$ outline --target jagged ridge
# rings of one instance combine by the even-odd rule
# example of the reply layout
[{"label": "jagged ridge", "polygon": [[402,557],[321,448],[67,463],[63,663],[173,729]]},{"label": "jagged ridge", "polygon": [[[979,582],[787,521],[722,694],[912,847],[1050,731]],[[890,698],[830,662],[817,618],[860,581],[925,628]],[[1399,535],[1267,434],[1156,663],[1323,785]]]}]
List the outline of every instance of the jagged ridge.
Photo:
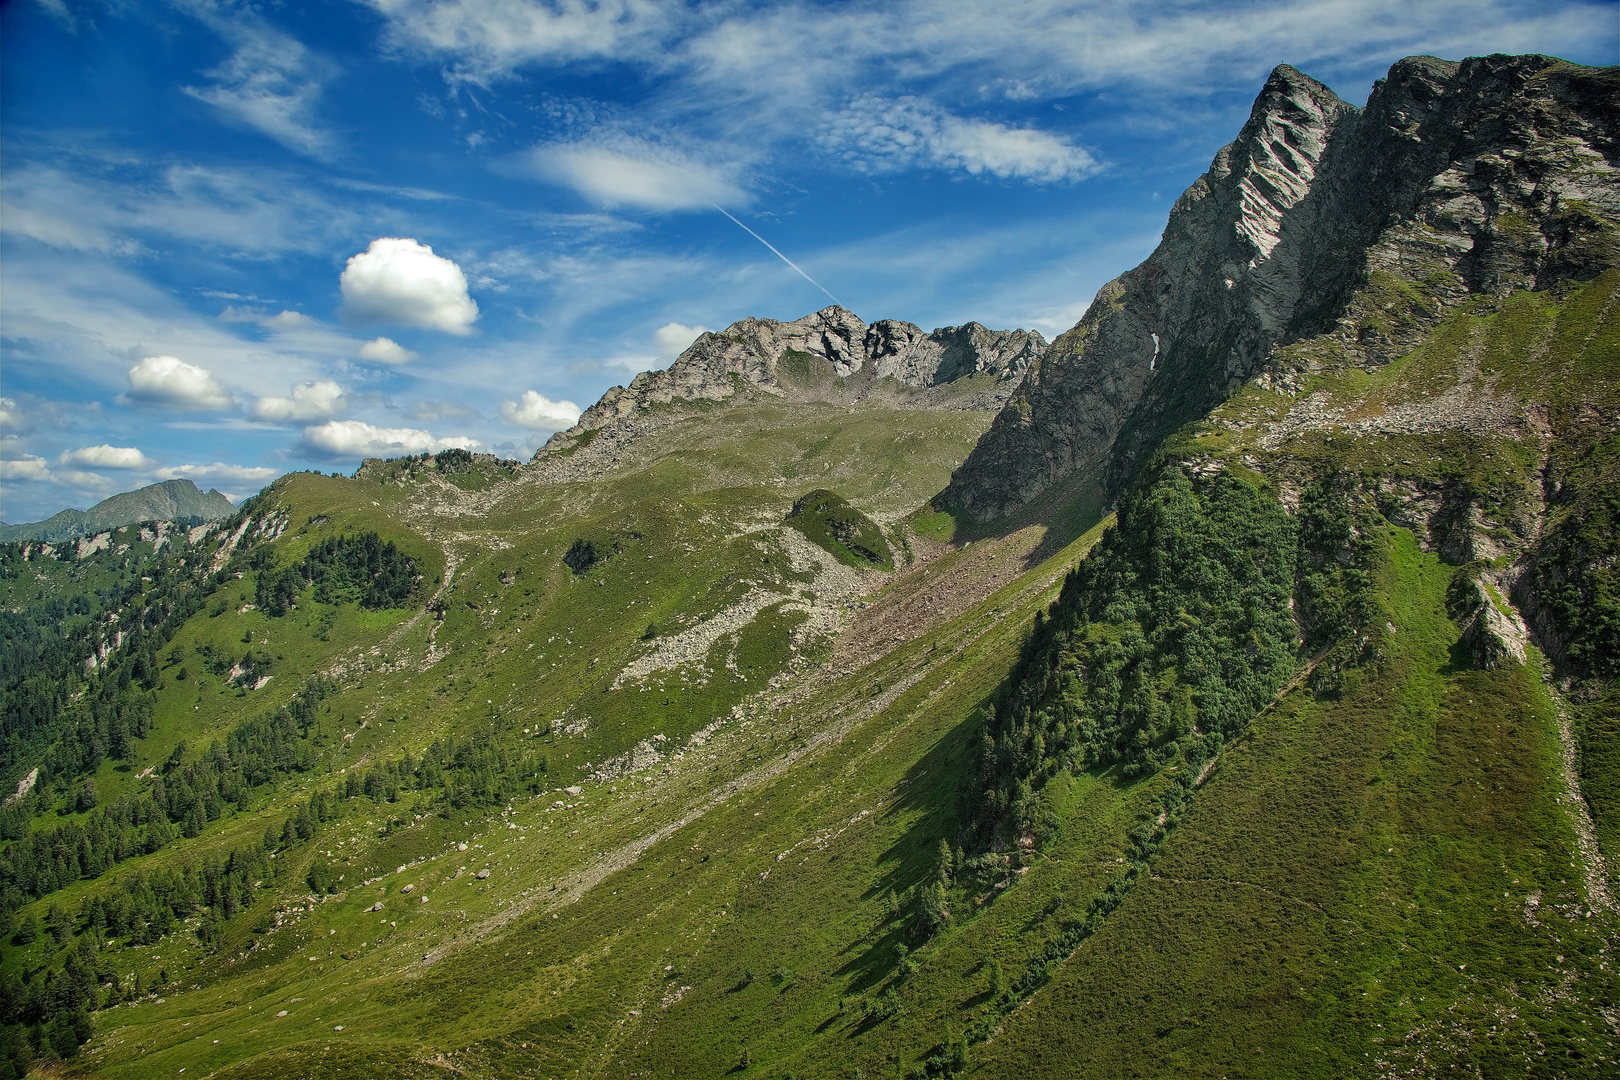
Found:
[{"label": "jagged ridge", "polygon": [[[1167,432],[1204,413],[1256,375],[1297,389],[1300,359],[1276,354],[1279,347],[1325,335],[1334,353],[1376,368],[1405,353],[1448,308],[1475,294],[1548,287],[1564,278],[1589,278],[1617,261],[1620,187],[1615,181],[1620,112],[1616,70],[1582,68],[1543,56],[1492,56],[1455,63],[1424,56],[1401,60],[1380,83],[1363,111],[1347,104],[1326,87],[1286,65],[1273,71],[1240,134],[1176,203],[1160,244],[1145,262],[1104,287],[1079,324],[1054,342],[937,501],[982,521],[1011,513],[1069,474],[1107,454],[1116,487]],[[1401,282],[1423,282],[1435,304],[1399,320],[1358,296],[1382,274]]]},{"label": "jagged ridge", "polygon": [[685,400],[723,401],[750,384],[772,394],[796,399],[825,396],[827,383],[863,374],[875,383],[885,379],[915,391],[918,405],[948,404],[925,392],[971,376],[990,376],[986,393],[967,400],[968,407],[998,409],[1044,352],[1048,344],[1037,331],[992,331],[975,322],[926,333],[912,323],[887,319],[869,325],[841,306],[833,305],[793,322],[750,318],[732,324],[724,332],[703,334],[666,369],[639,373],[627,387],[613,386],[568,429],[555,434],[535,457],[574,446],[585,433],[603,433],[656,404]]}]

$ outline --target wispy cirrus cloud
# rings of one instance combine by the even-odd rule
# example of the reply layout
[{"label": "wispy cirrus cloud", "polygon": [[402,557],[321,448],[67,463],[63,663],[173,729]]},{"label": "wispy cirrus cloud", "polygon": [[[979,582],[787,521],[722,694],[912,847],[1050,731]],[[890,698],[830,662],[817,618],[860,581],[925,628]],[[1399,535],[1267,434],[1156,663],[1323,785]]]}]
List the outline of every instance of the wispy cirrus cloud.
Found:
[{"label": "wispy cirrus cloud", "polygon": [[547,4],[522,0],[366,0],[387,19],[390,38],[395,48],[449,56],[454,62],[453,77],[482,83],[508,75],[522,65],[648,55],[688,25],[696,12],[685,5],[663,4],[648,0],[559,0]]},{"label": "wispy cirrus cloud", "polygon": [[295,38],[269,25],[249,9],[203,0],[192,0],[183,5],[234,47],[232,54],[222,63],[204,72],[207,84],[183,87],[186,93],[219,109],[230,121],[258,131],[292,150],[316,158],[328,157],[336,141],[316,117],[316,105],[325,83],[335,72],[334,64],[313,54]]},{"label": "wispy cirrus cloud", "polygon": [[874,95],[863,95],[826,120],[817,140],[859,169],[892,169],[921,166],[956,168],[973,175],[984,174],[1047,183],[1075,181],[1095,173],[1100,166],[1092,154],[1068,138],[1037,129],[957,116],[924,99],[910,96],[890,100]]},{"label": "wispy cirrus cloud", "polygon": [[699,157],[666,145],[608,130],[589,140],[550,143],[534,148],[529,159],[536,176],[573,189],[590,201],[604,207],[659,211],[705,209],[716,203],[736,204],[747,200],[744,188],[733,178],[737,167]]}]

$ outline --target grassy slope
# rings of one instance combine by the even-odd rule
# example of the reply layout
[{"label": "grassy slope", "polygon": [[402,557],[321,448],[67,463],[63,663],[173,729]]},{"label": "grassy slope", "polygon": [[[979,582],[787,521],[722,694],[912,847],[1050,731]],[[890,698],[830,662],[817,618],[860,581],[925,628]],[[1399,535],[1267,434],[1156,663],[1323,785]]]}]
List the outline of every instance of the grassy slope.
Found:
[{"label": "grassy slope", "polygon": [[[888,1076],[911,1069],[981,1015],[999,966],[1010,976],[1120,874],[1127,833],[1153,804],[1159,780],[1124,786],[1105,774],[1061,778],[1042,797],[1063,828],[1015,885],[957,904],[950,925],[902,969],[890,895],[930,876],[968,770],[976,707],[1005,675],[1032,615],[1086,541],[1061,549],[964,614],[896,645],[859,629],[960,574],[1024,570],[1033,541],[984,539],[888,586],[829,664],[792,653],[790,611],[767,609],[747,634],[706,657],[714,677],[611,689],[650,621],[667,633],[715,614],[755,587],[803,589],[774,533],[795,495],[832,487],[881,520],[895,520],[941,485],[985,417],[756,402],[683,421],[599,483],[455,485],[491,498],[481,518],[411,510],[419,487],[295,475],[276,493],[292,524],[277,563],[295,560],[316,530],[375,528],[436,568],[458,560],[433,664],[422,670],[432,619],[303,608],[282,621],[242,612],[252,580],[183,632],[188,646],[269,635],[281,675],[258,695],[170,685],[144,761],[159,760],[182,734],[194,743],[291,694],[302,675],[341,659],[350,681],[323,705],[321,772],[126,870],[175,861],[261,833],[304,786],[447,734],[493,729],[506,744],[544,747],[558,785],[654,733],[679,741],[740,705],[740,718],[682,756],[548,810],[551,794],[500,814],[415,820],[409,804],[346,803],[346,818],[291,854],[288,883],[315,857],[339,863],[347,883],[410,869],[313,904],[289,887],[237,920],[228,948],[208,957],[178,935],[152,950],[118,949],[119,970],[173,969],[191,990],[102,1015],[84,1067],[116,1077],[209,1072],[241,1077],[440,1075],[434,1055],[474,1076],[719,1075],[798,1076]],[[1483,674],[1458,667],[1443,599],[1450,570],[1399,529],[1377,535],[1379,596],[1393,625],[1382,666],[1321,701],[1297,690],[1232,748],[1130,898],[973,1060],[979,1075],[1333,1075],[1468,1063],[1491,1075],[1601,1073],[1599,1019],[1588,1003],[1614,994],[1594,960],[1606,922],[1572,917],[1578,893],[1556,789],[1550,704],[1530,668]],[[1446,480],[1446,462],[1473,462],[1480,490],[1520,491],[1536,464],[1513,439],[1346,440],[1317,433],[1297,438],[1262,464],[1344,465],[1382,476]],[[1461,349],[1323,387],[1359,400],[1398,379],[1437,393]],[[619,556],[577,577],[559,563],[572,538],[599,532],[628,538]],[[1253,445],[1231,425],[1197,432],[1194,450],[1235,458]],[[522,736],[521,727],[559,718],[588,721],[578,735]],[[1247,389],[1224,415],[1255,418],[1277,402]],[[953,523],[923,514],[913,539],[948,536]],[[898,1014],[869,1020],[863,1006],[892,990]],[[286,913],[282,928],[259,936],[250,926],[274,907]],[[477,929],[520,907],[527,913],[475,940]],[[1500,314],[1486,311],[1469,334],[1488,338]],[[103,879],[54,896],[71,906]],[[135,780],[110,773],[104,801]]]},{"label": "grassy slope", "polygon": [[1615,994],[1613,972],[1599,970],[1602,935],[1583,917],[1571,829],[1557,805],[1557,739],[1550,701],[1530,668],[1483,672],[1455,665],[1456,627],[1445,614],[1444,591],[1452,573],[1403,530],[1390,530],[1378,598],[1397,630],[1386,637],[1383,669],[1335,699],[1315,700],[1306,690],[1294,690],[1227,753],[1144,884],[985,1053],[978,1074],[990,1076],[1228,1076],[1341,1075],[1417,1068],[1424,1074],[1479,1068],[1483,1075],[1607,1075],[1614,1066],[1617,1040],[1595,1005]]},{"label": "grassy slope", "polygon": [[[134,1023],[109,1037],[104,1068],[111,1075],[147,1075],[188,1062],[211,1067],[327,1030],[318,1043],[363,1047],[354,1067],[363,1071],[444,1047],[464,1067],[489,1075],[553,1075],[589,1065],[613,1073],[613,1052],[629,1060],[735,1061],[738,1033],[785,1020],[784,1040],[809,1036],[842,997],[886,976],[893,967],[887,935],[870,930],[887,905],[878,895],[887,883],[908,884],[931,861],[938,803],[949,800],[953,772],[944,763],[926,783],[930,761],[952,757],[964,714],[1001,678],[1033,609],[1052,597],[1026,579],[935,633],[828,686],[823,693],[716,741],[717,763],[679,772],[669,783],[588,788],[591,818],[522,807],[519,830],[437,823],[421,828],[413,850],[438,857],[408,876],[434,899],[425,910],[398,897],[398,878],[320,906],[267,951],[212,987],[128,1013]],[[727,774],[771,763],[873,696],[906,684],[916,672],[923,676],[880,712],[779,779],[728,800],[550,918],[542,910],[500,938],[466,948],[424,973],[399,970],[450,925],[493,914],[528,888],[546,893],[578,858],[643,834],[634,819],[664,821]],[[231,1075],[330,1075],[313,1043],[292,1059],[274,1056]],[[1040,892],[1020,888],[995,908],[1014,935]],[[449,871],[478,857],[498,868],[488,883],[447,879]],[[803,848],[794,863],[774,858],[804,840],[842,829],[825,849]],[[362,909],[387,895],[393,927],[384,930]],[[300,1015],[300,1026],[267,1024],[259,1018],[284,1007]],[[676,984],[694,988],[667,1014],[658,1004]],[[1023,617],[987,624],[984,612],[1011,604]],[[878,1036],[877,1046],[913,1044],[926,1033]],[[444,854],[454,839],[472,840],[471,852]],[[587,844],[562,823],[594,826]],[[826,874],[824,859],[860,873]],[[732,994],[751,966],[760,978]],[[865,963],[851,964],[850,949],[872,954]],[[646,1019],[621,1031],[633,1008]],[[741,1022],[718,1018],[747,1005]],[[319,1028],[301,1009],[318,1006]],[[796,977],[771,979],[782,968]]]}]

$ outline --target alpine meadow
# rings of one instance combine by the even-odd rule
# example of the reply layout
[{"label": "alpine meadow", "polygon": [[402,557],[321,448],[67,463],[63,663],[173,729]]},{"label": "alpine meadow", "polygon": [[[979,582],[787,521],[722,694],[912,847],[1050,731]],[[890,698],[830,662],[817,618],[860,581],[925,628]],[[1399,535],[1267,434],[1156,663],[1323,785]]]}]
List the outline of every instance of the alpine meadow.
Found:
[{"label": "alpine meadow", "polygon": [[354,472],[290,471],[239,504],[180,479],[7,531],[0,547],[0,1078],[628,1078],[1616,1077],[1620,1063],[1620,68],[1502,55],[1399,60],[1359,107],[1293,66],[1274,68],[1237,135],[1175,202],[1148,259],[1111,280],[1065,333],[865,320],[836,303],[792,322],[752,317],[700,334],[672,363],[615,386],[528,457],[444,445],[367,458]]}]

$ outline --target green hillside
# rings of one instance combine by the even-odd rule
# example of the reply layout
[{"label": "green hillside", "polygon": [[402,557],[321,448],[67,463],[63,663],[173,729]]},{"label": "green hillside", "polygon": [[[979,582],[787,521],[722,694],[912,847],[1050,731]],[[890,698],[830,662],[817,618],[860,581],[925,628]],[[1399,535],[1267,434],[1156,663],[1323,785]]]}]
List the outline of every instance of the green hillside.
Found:
[{"label": "green hillside", "polygon": [[[0,834],[0,1075],[229,1078],[532,1077],[1612,1077],[1619,1067],[1620,616],[1614,583],[1620,464],[1620,269],[1592,266],[1578,275],[1472,291],[1438,273],[1417,282],[1372,272],[1346,295],[1344,323],[1277,343],[1209,409],[1165,436],[1166,412],[1113,410],[1130,457],[1071,457],[1060,481],[980,499],[1018,512],[976,522],[940,497],[1023,414],[871,388],[795,351],[780,386],[730,379],[730,397],[645,401],[571,432],[523,465],[458,451],[366,463],[351,477],[292,473],[207,530],[115,531],[100,543],[0,545],[2,718]],[[1358,326],[1375,325],[1397,349],[1370,361]]]}]

